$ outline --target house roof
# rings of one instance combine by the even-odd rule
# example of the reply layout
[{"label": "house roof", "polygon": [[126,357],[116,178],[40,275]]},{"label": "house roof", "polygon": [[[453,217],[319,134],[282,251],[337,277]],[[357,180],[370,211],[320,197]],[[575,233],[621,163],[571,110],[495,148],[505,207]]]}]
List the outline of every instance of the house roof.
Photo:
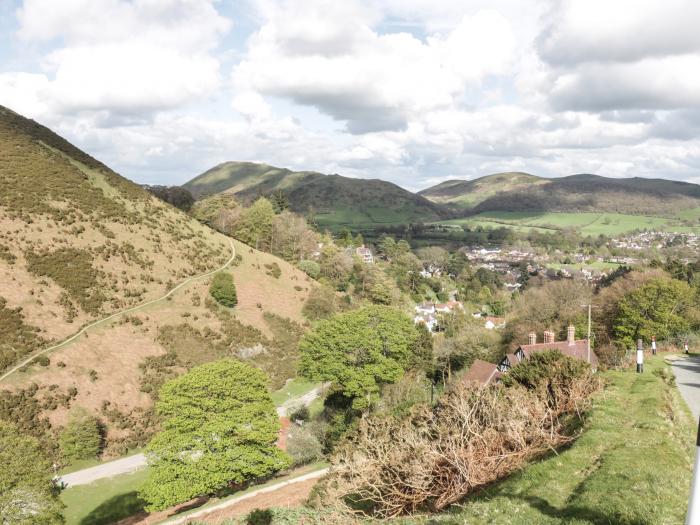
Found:
[{"label": "house roof", "polygon": [[[561,341],[550,343],[541,343],[521,345],[518,347],[522,350],[526,357],[530,357],[533,354],[540,351],[554,349],[559,350],[562,354],[585,361],[587,361],[588,347],[586,339],[575,340],[571,345],[568,341]],[[591,350],[590,356],[591,360],[591,364],[594,368],[597,367],[598,359],[594,351]]]},{"label": "house roof", "polygon": [[511,366],[515,366],[519,361],[515,353],[510,353],[506,354],[506,358],[508,358],[509,363],[510,361]]},{"label": "house roof", "polygon": [[497,369],[497,365],[478,359],[477,358],[466,373],[462,377],[462,381],[467,382],[477,382],[483,386],[487,385],[493,381],[497,381],[501,374]]}]

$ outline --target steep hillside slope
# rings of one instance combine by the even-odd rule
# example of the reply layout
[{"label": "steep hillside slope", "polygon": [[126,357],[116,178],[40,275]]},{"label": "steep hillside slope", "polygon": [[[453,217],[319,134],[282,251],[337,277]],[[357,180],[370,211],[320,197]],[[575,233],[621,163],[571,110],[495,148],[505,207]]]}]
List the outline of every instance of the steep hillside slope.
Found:
[{"label": "steep hillside slope", "polygon": [[700,207],[700,185],[663,179],[629,178],[616,179],[589,174],[579,174],[565,177],[549,179],[518,173],[494,174],[471,181],[451,181],[423,190],[420,194],[436,202],[448,204],[464,212],[509,211],[598,212],[652,215],[674,215],[680,210]]},{"label": "steep hillside slope", "polygon": [[262,164],[243,162],[226,162],[211,169],[183,185],[199,198],[222,192],[229,192],[244,200],[250,201],[261,195],[267,195],[280,190],[285,193],[294,212],[313,214],[319,224],[329,226],[351,224],[379,224],[430,221],[446,217],[447,213],[441,206],[401,188],[393,183],[375,179],[356,179],[335,175],[326,175],[315,172],[295,172]]},{"label": "steep hillside slope", "polygon": [[150,407],[160,381],[195,364],[228,355],[249,359],[269,371],[275,387],[294,374],[295,339],[303,332],[301,310],[313,283],[302,272],[280,260],[236,242],[234,266],[229,268],[238,286],[239,305],[234,309],[219,308],[208,296],[209,277],[195,278],[164,299],[164,294],[190,277],[198,277],[224,265],[232,256],[231,240],[157,199],[42,126],[0,106],[0,346],[0,371],[80,331],[81,327],[125,309],[156,301],[91,328],[84,334],[0,382],[0,418],[14,420],[22,429],[44,438],[61,427],[71,411],[80,406],[99,416],[107,428],[107,451],[119,454],[125,446],[142,443],[153,427]]}]

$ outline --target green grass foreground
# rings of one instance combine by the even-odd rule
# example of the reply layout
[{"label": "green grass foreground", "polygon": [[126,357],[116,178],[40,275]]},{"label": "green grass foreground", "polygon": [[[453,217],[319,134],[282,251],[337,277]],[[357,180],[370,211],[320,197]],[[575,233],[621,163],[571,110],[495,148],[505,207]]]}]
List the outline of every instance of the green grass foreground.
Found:
[{"label": "green grass foreground", "polygon": [[443,515],[395,521],[406,524],[597,524],[657,525],[664,524],[682,524],[685,517],[695,450],[695,425],[688,409],[674,384],[672,371],[660,355],[647,361],[644,374],[636,374],[634,369],[604,372],[603,376],[608,383],[604,391],[597,396],[581,437],[568,448],[528,467],[507,479],[467,499],[464,504]]}]

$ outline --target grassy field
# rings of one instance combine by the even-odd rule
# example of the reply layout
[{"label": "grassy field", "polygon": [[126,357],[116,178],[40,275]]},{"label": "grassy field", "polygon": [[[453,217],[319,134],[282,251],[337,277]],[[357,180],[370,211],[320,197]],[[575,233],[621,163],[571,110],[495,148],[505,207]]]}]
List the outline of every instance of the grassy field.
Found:
[{"label": "grassy field", "polygon": [[540,231],[557,230],[571,228],[584,235],[596,236],[601,234],[612,236],[623,234],[638,229],[679,232],[679,233],[700,232],[700,226],[690,226],[682,224],[680,219],[696,221],[700,215],[700,211],[694,210],[683,210],[677,219],[608,213],[553,213],[531,212],[486,212],[467,218],[445,221],[441,224],[452,224],[474,226],[482,226],[487,228],[508,227],[521,231],[533,229]]},{"label": "grassy field", "polygon": [[65,490],[60,496],[66,506],[64,513],[66,525],[106,525],[135,514],[143,509],[144,502],[138,498],[137,492],[147,475],[147,469],[142,469],[132,473],[97,481],[91,484],[79,486]]},{"label": "grassy field", "polygon": [[472,497],[451,512],[442,515],[401,521],[405,524],[560,524],[683,524],[688,497],[694,450],[695,427],[688,409],[674,385],[670,367],[658,356],[647,361],[644,375],[637,374],[632,370],[604,372],[608,386],[596,400],[582,436],[568,448],[537,463]]}]

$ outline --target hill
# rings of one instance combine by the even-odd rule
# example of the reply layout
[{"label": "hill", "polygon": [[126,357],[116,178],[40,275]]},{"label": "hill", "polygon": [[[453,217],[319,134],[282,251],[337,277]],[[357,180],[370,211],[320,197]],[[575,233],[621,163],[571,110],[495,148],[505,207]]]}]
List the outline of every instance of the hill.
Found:
[{"label": "hill", "polygon": [[227,162],[214,167],[183,185],[198,199],[224,192],[232,193],[244,201],[250,201],[261,195],[268,195],[278,191],[284,192],[293,211],[312,215],[318,224],[329,227],[346,225],[391,224],[438,220],[449,215],[443,207],[419,195],[414,194],[392,183],[376,179],[356,179],[307,171],[296,172],[263,164],[244,162]]},{"label": "hill", "polygon": [[[269,372],[272,387],[278,387],[295,372],[295,340],[303,331],[301,309],[313,284],[306,275],[278,258],[254,250],[209,229],[186,214],[162,202],[41,125],[0,106],[0,334],[0,376],[28,357],[55,345],[90,326],[84,334],[42,356],[0,382],[0,418],[14,421],[20,428],[41,438],[50,449],[56,441],[48,438],[65,423],[70,413],[79,407],[99,416],[107,429],[107,454],[119,454],[130,446],[142,444],[154,427],[151,408],[157,386],[165,379],[206,360],[235,355],[252,361]],[[236,254],[229,268],[238,287],[239,304],[234,310],[217,306],[208,296],[209,272],[225,265]]]},{"label": "hill", "polygon": [[548,179],[522,173],[503,173],[480,178],[472,181],[449,181],[422,191],[420,194],[436,202],[447,204],[463,212],[478,213],[493,211],[526,212],[603,212],[627,214],[675,216],[680,210],[700,207],[700,185],[662,179],[651,179],[635,177],[618,179],[589,174],[581,174],[558,178]]}]

